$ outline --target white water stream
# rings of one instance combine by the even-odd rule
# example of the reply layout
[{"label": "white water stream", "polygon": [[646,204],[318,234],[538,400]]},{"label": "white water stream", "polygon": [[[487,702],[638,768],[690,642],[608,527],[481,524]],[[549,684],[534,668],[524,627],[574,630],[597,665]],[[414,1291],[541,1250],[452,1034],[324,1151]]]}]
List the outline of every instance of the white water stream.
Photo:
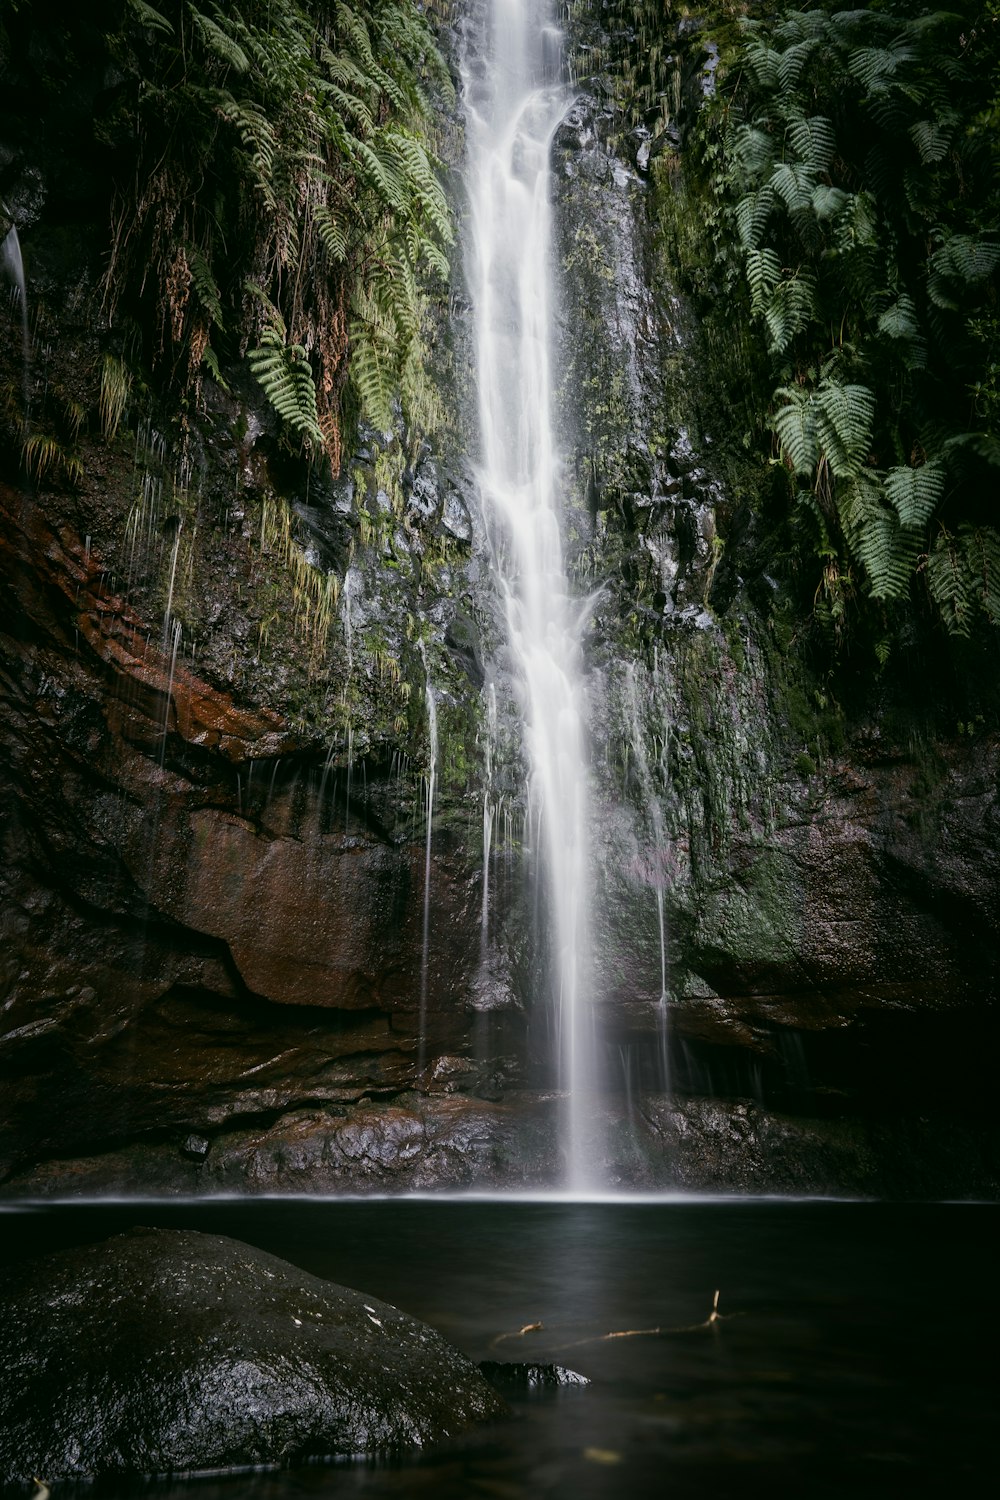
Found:
[{"label": "white water stream", "polygon": [[541,886],[551,962],[560,1086],[566,1095],[563,1149],[569,1187],[587,1186],[589,1176],[583,1139],[585,1096],[595,1083],[585,1013],[589,972],[589,874],[587,774],[583,726],[579,604],[569,596],[560,529],[558,460],[552,422],[551,258],[549,154],[552,138],[569,100],[561,78],[561,40],[544,0],[485,0],[487,36],[470,43],[463,70],[471,215],[468,273],[474,309],[481,434],[480,486],[505,609],[508,638],[521,702],[529,774],[527,840]]}]

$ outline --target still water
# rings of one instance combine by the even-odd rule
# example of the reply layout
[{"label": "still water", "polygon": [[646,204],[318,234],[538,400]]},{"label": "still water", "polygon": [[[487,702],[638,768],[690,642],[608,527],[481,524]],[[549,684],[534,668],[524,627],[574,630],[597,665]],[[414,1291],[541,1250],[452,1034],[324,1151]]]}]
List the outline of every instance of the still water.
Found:
[{"label": "still water", "polygon": [[[351,1462],[265,1473],[87,1489],[87,1495],[144,1495],[147,1500],[379,1500],[550,1497],[677,1497],[846,1496],[977,1495],[993,1488],[997,1426],[997,1206],[751,1201],[604,1202],[394,1199],[390,1200],[266,1200],[164,1205],[69,1205],[0,1213],[1,1258],[40,1253],[142,1223],[228,1234],[275,1253],[311,1272],[370,1292],[428,1321],[473,1359],[555,1360],[590,1377],[591,1385],[513,1399],[514,1419],[427,1454],[375,1465]],[[706,1324],[717,1289],[722,1319]],[[607,1340],[605,1334],[661,1329]]]}]

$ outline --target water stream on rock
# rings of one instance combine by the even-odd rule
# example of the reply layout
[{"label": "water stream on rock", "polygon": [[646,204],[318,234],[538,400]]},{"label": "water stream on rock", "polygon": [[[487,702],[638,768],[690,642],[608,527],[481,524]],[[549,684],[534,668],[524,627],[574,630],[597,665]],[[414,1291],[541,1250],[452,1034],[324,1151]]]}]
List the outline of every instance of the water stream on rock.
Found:
[{"label": "water stream on rock", "polygon": [[522,710],[529,775],[526,842],[539,886],[550,946],[559,1084],[566,1096],[562,1146],[569,1187],[586,1186],[588,1177],[582,1133],[584,1096],[596,1081],[583,1018],[588,974],[588,818],[580,656],[580,610],[569,594],[560,534],[559,463],[553,432],[551,397],[551,262],[549,151],[568,99],[561,78],[561,40],[546,6],[523,0],[488,0],[487,37],[470,42],[463,64],[471,219],[468,272],[474,309],[481,437],[480,490],[505,609],[507,633]]},{"label": "water stream on rock", "polygon": [[16,227],[12,223],[0,247],[0,265],[15,289],[20,305],[22,340],[22,379],[25,422],[27,422],[30,397],[30,340],[28,316],[26,282],[20,242]]},{"label": "water stream on rock", "polygon": [[428,721],[429,751],[429,764],[426,783],[426,823],[423,904],[421,973],[418,1054],[419,1070],[422,1074],[426,1058],[426,1023],[428,992],[428,971],[430,915],[431,860],[434,802],[438,754],[437,705],[424,646],[421,640],[420,649],[426,674],[425,693]]}]

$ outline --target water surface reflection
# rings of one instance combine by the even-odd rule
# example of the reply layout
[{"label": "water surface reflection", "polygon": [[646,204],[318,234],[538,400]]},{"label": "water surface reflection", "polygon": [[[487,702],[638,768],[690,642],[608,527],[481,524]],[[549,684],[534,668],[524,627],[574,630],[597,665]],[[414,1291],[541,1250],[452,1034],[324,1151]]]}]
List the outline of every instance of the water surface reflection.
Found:
[{"label": "water surface reflection", "polygon": [[[162,1500],[290,1500],[294,1497],[509,1497],[713,1497],[931,1494],[946,1483],[960,1493],[976,1493],[993,1467],[988,1437],[996,1412],[994,1256],[999,1209],[992,1205],[903,1205],[764,1201],[583,1203],[393,1199],[374,1201],[257,1200],[192,1204],[64,1205],[2,1215],[4,1258],[103,1236],[136,1223],[201,1229],[247,1240],[317,1274],[366,1290],[429,1321],[473,1358],[556,1359],[589,1376],[592,1385],[518,1401],[514,1420],[432,1453],[387,1464],[314,1465],[281,1472],[100,1489],[102,1494],[148,1494]],[[718,1288],[723,1319],[703,1327]],[[603,1335],[655,1328],[661,1333],[608,1339]]]}]

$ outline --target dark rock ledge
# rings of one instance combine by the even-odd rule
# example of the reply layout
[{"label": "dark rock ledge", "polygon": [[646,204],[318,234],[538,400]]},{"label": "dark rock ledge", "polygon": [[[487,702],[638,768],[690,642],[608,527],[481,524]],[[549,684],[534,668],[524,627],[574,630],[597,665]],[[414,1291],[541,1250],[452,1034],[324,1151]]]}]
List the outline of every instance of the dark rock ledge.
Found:
[{"label": "dark rock ledge", "polygon": [[106,1241],[13,1267],[0,1298],[0,1485],[38,1477],[47,1481],[107,1475],[164,1474],[282,1463],[311,1456],[372,1453],[428,1444],[506,1412],[505,1404],[474,1366],[429,1327],[376,1299],[313,1277],[268,1254],[229,1239],[200,1233],[138,1229]]}]

